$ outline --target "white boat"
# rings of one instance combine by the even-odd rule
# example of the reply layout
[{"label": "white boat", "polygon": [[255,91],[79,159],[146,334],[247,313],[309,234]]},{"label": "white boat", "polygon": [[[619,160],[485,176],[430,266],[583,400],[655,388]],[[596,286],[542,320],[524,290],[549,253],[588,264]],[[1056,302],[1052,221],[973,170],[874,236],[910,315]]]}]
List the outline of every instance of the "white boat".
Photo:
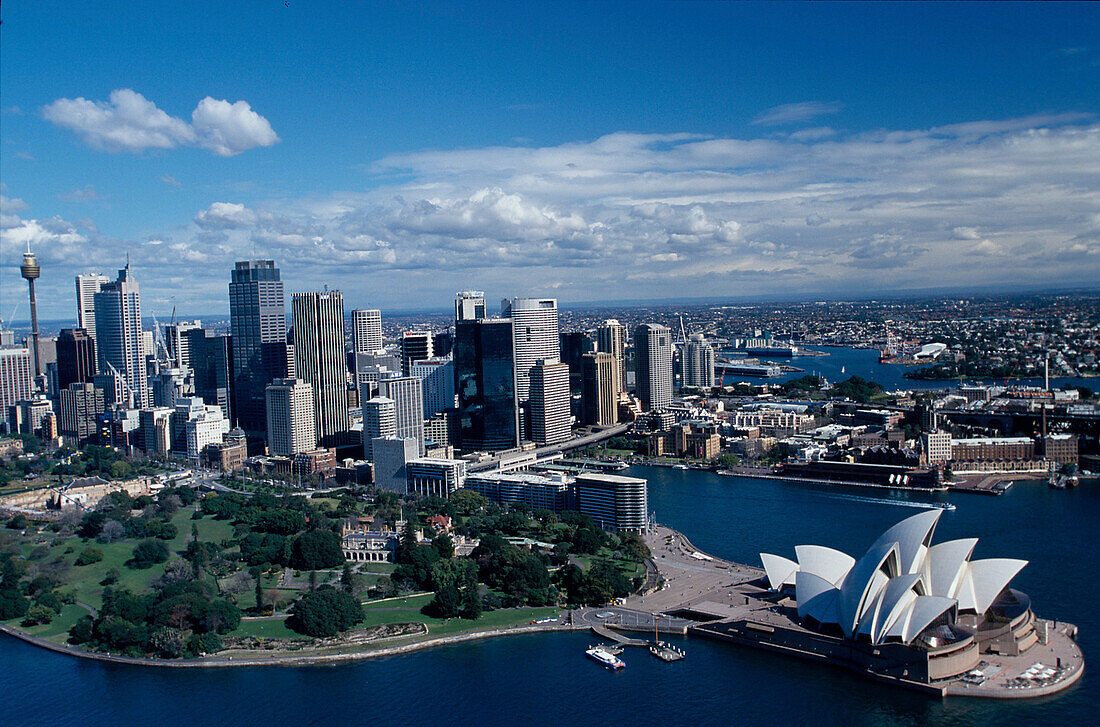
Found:
[{"label": "white boat", "polygon": [[590,658],[604,666],[606,669],[615,670],[626,667],[624,662],[601,646],[595,646],[586,650],[585,654]]},{"label": "white boat", "polygon": [[688,470],[689,468],[687,465],[683,464],[677,464],[673,466],[673,469],[682,470]]}]

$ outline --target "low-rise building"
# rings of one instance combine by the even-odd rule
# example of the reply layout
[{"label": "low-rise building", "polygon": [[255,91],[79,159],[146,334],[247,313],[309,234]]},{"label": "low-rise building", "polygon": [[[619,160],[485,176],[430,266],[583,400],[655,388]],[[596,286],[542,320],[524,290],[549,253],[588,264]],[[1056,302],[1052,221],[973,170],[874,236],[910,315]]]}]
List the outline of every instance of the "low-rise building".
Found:
[{"label": "low-rise building", "polygon": [[436,496],[445,498],[455,491],[462,488],[466,480],[467,462],[463,460],[423,457],[406,462],[406,494],[422,496]]},{"label": "low-rise building", "polygon": [[298,453],[293,458],[292,468],[295,475],[305,479],[319,473],[324,479],[330,477],[334,474],[336,467],[335,451],[333,449],[319,448],[311,451]]}]

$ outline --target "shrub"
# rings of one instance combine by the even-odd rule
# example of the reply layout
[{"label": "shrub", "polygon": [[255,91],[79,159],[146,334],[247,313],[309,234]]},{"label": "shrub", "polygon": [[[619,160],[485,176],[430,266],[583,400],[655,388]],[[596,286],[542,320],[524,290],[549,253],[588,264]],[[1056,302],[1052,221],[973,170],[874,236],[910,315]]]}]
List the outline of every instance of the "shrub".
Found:
[{"label": "shrub", "polygon": [[167,547],[163,541],[150,538],[140,542],[134,549],[131,559],[126,563],[132,567],[139,569],[146,569],[155,564],[166,562],[169,556],[169,552]]},{"label": "shrub", "polygon": [[104,556],[101,550],[93,547],[87,547],[78,555],[75,561],[75,565],[80,566],[84,566],[96,563],[102,561]]}]

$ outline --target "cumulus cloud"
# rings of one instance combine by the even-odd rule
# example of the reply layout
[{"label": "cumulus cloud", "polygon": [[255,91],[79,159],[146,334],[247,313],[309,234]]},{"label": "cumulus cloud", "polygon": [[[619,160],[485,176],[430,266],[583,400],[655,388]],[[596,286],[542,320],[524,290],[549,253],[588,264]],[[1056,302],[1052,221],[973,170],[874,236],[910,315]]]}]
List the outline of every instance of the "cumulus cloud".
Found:
[{"label": "cumulus cloud", "polygon": [[43,245],[66,234],[75,257],[57,264],[103,260],[100,269],[118,268],[129,249],[136,266],[148,264],[153,272],[141,278],[143,290],[153,289],[170,269],[189,270],[195,283],[162,295],[194,296],[197,308],[223,309],[225,280],[234,260],[256,255],[277,259],[290,289],[316,289],[325,283],[380,305],[443,305],[454,290],[472,286],[508,294],[555,294],[566,300],[770,294],[786,291],[827,294],[1017,282],[1023,264],[1032,283],[1093,283],[1100,252],[1100,125],[1090,116],[1047,116],[971,122],[927,129],[878,130],[797,140],[781,135],[765,139],[711,138],[693,134],[613,133],[596,139],[542,147],[522,145],[393,155],[373,162],[364,190],[265,200],[246,194],[209,203],[186,224],[143,232],[144,244],[108,239],[88,225],[21,219],[14,209],[16,235],[3,234],[4,246],[37,235]]},{"label": "cumulus cloud", "polygon": [[231,156],[259,146],[271,146],[279,140],[266,119],[253,111],[247,102],[241,101],[233,103],[208,97],[201,100],[192,114],[191,123],[170,115],[140,94],[130,89],[118,89],[110,93],[108,101],[95,101],[83,98],[57,100],[41,109],[43,117],[55,125],[71,130],[92,148],[103,151],[139,153],[152,149],[171,149],[183,146],[199,146],[221,156]]},{"label": "cumulus cloud", "polygon": [[780,125],[804,122],[825,115],[833,114],[842,110],[843,105],[838,102],[825,102],[809,101],[779,105],[766,111],[753,120],[752,124],[763,125]]},{"label": "cumulus cloud", "polygon": [[206,229],[233,229],[249,227],[256,224],[257,218],[256,213],[247,208],[243,204],[215,202],[208,208],[199,212],[194,219],[195,223],[200,227]]}]

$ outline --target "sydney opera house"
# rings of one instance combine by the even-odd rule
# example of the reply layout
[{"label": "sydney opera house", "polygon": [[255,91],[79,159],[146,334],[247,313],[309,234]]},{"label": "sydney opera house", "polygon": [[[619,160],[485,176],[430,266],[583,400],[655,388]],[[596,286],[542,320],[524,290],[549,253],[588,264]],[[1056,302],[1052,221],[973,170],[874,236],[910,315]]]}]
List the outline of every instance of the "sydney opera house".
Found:
[{"label": "sydney opera house", "polygon": [[[794,560],[771,554],[760,554],[765,574],[755,595],[744,591],[746,615],[701,628],[726,639],[845,666],[870,677],[944,694],[965,693],[977,696],[1030,696],[1042,691],[1050,693],[1077,679],[1084,664],[1074,641],[1075,626],[1035,618],[1027,595],[1010,587],[1010,582],[1028,562],[1014,559],[971,559],[978,539],[970,538],[933,544],[933,534],[943,510],[934,509],[908,518],[888,529],[858,559],[830,547],[797,545]],[[1052,665],[1045,682],[1012,679],[1018,664],[1035,662],[1041,658]],[[1017,693],[1005,685],[1020,682],[1029,694]]]}]

